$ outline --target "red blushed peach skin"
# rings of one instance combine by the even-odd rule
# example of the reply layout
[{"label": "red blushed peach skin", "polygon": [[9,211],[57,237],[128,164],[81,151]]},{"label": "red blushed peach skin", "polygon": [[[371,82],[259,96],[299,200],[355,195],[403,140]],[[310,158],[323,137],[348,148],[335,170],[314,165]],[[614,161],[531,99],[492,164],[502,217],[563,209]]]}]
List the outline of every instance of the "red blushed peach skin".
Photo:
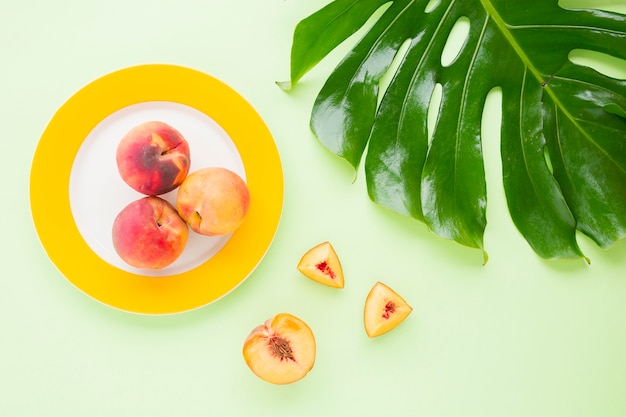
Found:
[{"label": "red blushed peach skin", "polygon": [[211,236],[224,235],[233,232],[243,223],[250,204],[250,194],[247,185],[239,175],[228,169],[220,167],[207,167],[198,170],[188,175],[179,188],[176,199],[176,206],[180,215],[189,225],[192,230],[200,234]]},{"label": "red blushed peach skin", "polygon": [[114,247],[119,256],[128,264],[136,268],[153,269],[160,269],[169,265],[179,257],[185,248],[188,237],[188,227],[170,203],[160,197],[150,196],[135,201],[126,206],[116,217],[113,224],[112,233]]},{"label": "red blushed peach skin", "polygon": [[269,319],[264,324],[254,328],[244,342],[243,353],[245,361],[254,374],[265,381],[275,384],[289,384],[304,378],[313,367],[316,355],[316,345],[314,335],[309,326],[302,320],[288,313],[280,313]]},{"label": "red blushed peach skin", "polygon": [[298,264],[297,269],[305,276],[313,280],[325,285],[336,288],[344,288],[344,278],[341,265],[337,255],[332,245],[328,241],[317,245],[305,253]]},{"label": "red blushed peach skin", "polygon": [[129,131],[121,140],[117,147],[116,156],[117,167],[121,177],[130,187],[145,195],[160,195],[173,190],[180,185],[187,175],[190,167],[190,152],[188,143],[182,135],[174,128],[162,122],[156,121],[151,121],[140,124]]},{"label": "red blushed peach skin", "polygon": [[388,286],[378,281],[370,291],[366,299],[364,311],[364,323],[366,332],[369,337],[375,337],[383,334],[393,329],[403,321],[413,310],[404,299]]}]

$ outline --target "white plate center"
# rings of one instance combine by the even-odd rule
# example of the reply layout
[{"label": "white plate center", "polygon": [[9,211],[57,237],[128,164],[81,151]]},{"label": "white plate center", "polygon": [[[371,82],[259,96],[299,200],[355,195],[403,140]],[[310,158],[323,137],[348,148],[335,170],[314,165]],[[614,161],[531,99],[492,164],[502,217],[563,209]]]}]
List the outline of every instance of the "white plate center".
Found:
[{"label": "white plate center", "polygon": [[[224,246],[231,235],[212,237],[199,235],[190,229],[188,243],[182,255],[168,267],[158,270],[137,269],[125,263],[117,254],[112,244],[112,227],[115,217],[126,205],[145,196],[135,191],[123,181],[118,172],[115,155],[118,143],[127,132],[138,124],[149,121],[159,121],[169,124],[180,132],[189,143],[191,159],[190,173],[203,167],[218,166],[230,169],[246,179],[244,166],[235,144],[224,129],[207,115],[191,107],[173,102],[156,101],[131,105],[113,113],[98,124],[83,141],[72,166],[69,184],[70,205],[73,217],[81,235],[88,245],[101,259],[127,272],[150,276],[166,276],[186,272],[206,262]],[[177,189],[160,196],[174,205]]]}]

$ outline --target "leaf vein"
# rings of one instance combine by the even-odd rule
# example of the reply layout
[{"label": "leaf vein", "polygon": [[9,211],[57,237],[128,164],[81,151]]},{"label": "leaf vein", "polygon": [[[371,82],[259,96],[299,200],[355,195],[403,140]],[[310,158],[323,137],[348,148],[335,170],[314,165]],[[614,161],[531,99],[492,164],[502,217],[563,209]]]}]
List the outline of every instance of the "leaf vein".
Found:
[{"label": "leaf vein", "polygon": [[404,96],[401,107],[401,115],[399,123],[399,128],[396,137],[396,145],[398,142],[398,138],[401,134],[400,132],[406,118],[405,116],[408,112],[408,97],[414,86],[417,82],[418,75],[422,73],[419,71],[423,66],[429,54],[436,42],[435,41],[446,20],[448,15],[449,15],[456,0],[452,0],[447,9],[438,23],[427,45],[416,66],[416,70],[413,73],[407,89]]},{"label": "leaf vein", "polygon": [[390,23],[383,31],[373,43],[358,66],[358,70],[354,72],[353,76],[350,79],[349,86],[344,95],[343,99],[345,99],[354,84],[357,77],[361,72],[365,63],[368,62],[374,51],[378,43],[384,36],[384,35],[390,31],[392,27],[394,22],[398,21],[402,15],[411,5],[418,0],[410,0],[407,4]]},{"label": "leaf vein", "polygon": [[597,31],[602,33],[615,35],[624,36],[624,32],[616,30],[593,26],[569,25],[514,25],[506,24],[506,27],[512,30],[533,30],[537,29],[570,30]]},{"label": "leaf vein", "polygon": [[[470,71],[465,78],[463,88],[462,87],[461,103],[459,107],[462,109],[459,113],[457,120],[456,132],[455,155],[455,161],[459,161],[460,145],[461,129],[464,113],[463,109],[465,109],[467,102],[468,93],[470,79],[472,78],[472,72]],[[479,52],[481,48],[490,18],[486,14],[481,31],[472,55],[470,68],[475,68],[475,63]],[[455,173],[453,185],[453,190],[455,196],[456,194],[456,189],[457,177],[459,174],[457,167],[459,167],[455,163]]]},{"label": "leaf vein", "polygon": [[[548,85],[546,88],[555,102],[555,104],[572,123],[583,135],[586,139],[598,149],[609,160],[617,166],[620,171],[626,173],[626,171],[622,165],[617,162],[614,157],[607,152],[603,147],[599,145],[587,131],[579,123],[584,120],[576,117],[566,110],[565,106],[560,102],[555,92]],[[591,84],[587,82],[564,77],[555,76],[554,79],[566,80],[567,81],[578,84],[591,86]],[[592,86],[612,93],[611,91],[596,85]],[[593,123],[589,121],[588,123],[592,125]]]}]

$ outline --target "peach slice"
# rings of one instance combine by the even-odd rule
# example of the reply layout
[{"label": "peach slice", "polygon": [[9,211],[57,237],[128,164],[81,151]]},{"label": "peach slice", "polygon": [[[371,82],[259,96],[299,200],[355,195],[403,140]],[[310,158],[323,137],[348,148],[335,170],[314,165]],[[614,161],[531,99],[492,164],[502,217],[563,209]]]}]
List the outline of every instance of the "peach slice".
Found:
[{"label": "peach slice", "polygon": [[340,262],[336,253],[332,245],[327,241],[317,245],[305,253],[298,264],[297,268],[302,274],[311,279],[320,283],[331,287],[340,288],[344,288],[344,278]]},{"label": "peach slice", "polygon": [[254,328],[245,340],[243,348],[243,356],[247,364],[254,374],[263,380],[275,384],[287,384],[295,382],[307,375],[314,365],[316,353],[316,345],[314,335],[309,326],[302,320],[288,313],[280,313],[265,321],[265,323]]},{"label": "peach slice", "polygon": [[393,329],[399,324],[411,313],[412,309],[402,297],[389,287],[381,282],[377,282],[370,291],[366,299],[364,313],[364,322],[367,335],[372,338],[383,334]]}]

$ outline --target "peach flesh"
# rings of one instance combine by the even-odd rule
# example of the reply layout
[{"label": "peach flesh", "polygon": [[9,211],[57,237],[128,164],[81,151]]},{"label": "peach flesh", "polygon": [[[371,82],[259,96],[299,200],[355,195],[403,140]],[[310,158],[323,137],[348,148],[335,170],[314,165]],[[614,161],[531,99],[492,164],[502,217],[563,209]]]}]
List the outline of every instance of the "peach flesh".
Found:
[{"label": "peach flesh", "polygon": [[246,363],[254,374],[265,381],[275,384],[287,384],[295,382],[305,377],[314,365],[316,348],[314,336],[309,326],[302,320],[288,313],[280,313],[269,319],[262,325],[255,327],[250,333],[244,342],[243,355]]},{"label": "peach flesh", "polygon": [[332,279],[336,279],[336,274],[326,261],[323,261],[315,265],[317,269],[323,273],[324,274],[328,276]]},{"label": "peach flesh", "polygon": [[115,250],[123,261],[136,268],[151,269],[161,269],[173,263],[182,253],[186,245],[188,237],[188,228],[185,222],[181,219],[173,206],[167,201],[155,196],[148,196],[135,201],[126,206],[115,218],[112,229],[113,245]]},{"label": "peach flesh", "polygon": [[397,293],[392,289],[381,282],[377,282],[370,291],[366,299],[364,314],[364,323],[366,332],[369,337],[376,337],[388,332],[398,326],[412,311],[412,307]]},{"label": "peach flesh", "polygon": [[383,310],[383,312],[381,316],[383,319],[389,319],[394,312],[395,312],[396,306],[394,302],[392,301],[388,301]]},{"label": "peach flesh", "polygon": [[190,152],[188,143],[182,135],[174,128],[162,122],[156,121],[149,121],[136,126],[125,135],[118,145],[116,153],[116,161],[121,178],[131,187],[144,195],[160,195],[173,190],[179,186],[188,174],[190,163]]},{"label": "peach flesh", "polygon": [[344,288],[344,279],[341,264],[337,255],[332,245],[328,242],[323,242],[308,250],[302,257],[296,268],[302,273],[302,274],[311,279],[320,283],[331,287],[340,288]]}]

